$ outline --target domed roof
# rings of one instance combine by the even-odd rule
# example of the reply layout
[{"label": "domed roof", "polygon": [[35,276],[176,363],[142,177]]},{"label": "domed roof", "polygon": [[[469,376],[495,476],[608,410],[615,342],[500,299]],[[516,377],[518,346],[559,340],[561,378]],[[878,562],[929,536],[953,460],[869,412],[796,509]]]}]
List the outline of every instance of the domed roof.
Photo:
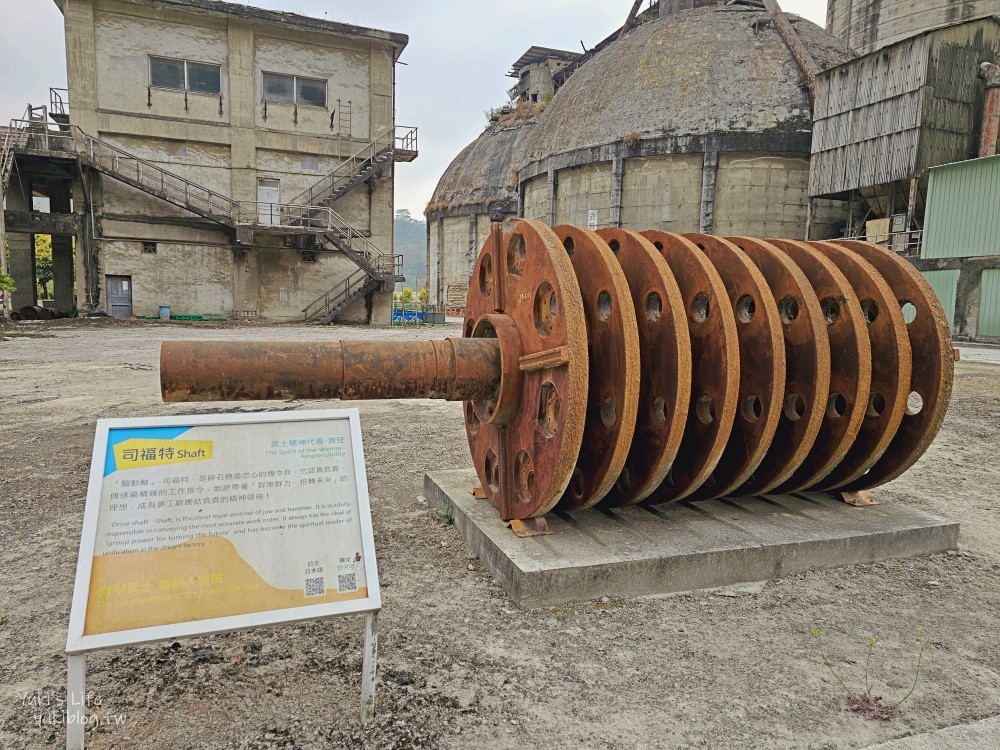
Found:
[{"label": "domed roof", "polygon": [[[555,154],[627,140],[720,133],[811,130],[811,110],[806,78],[767,13],[759,7],[733,5],[687,9],[641,25],[585,62],[560,88],[524,145],[524,158],[518,166]],[[791,15],[787,17],[821,70],[855,57],[843,42],[809,21]]]},{"label": "domed roof", "polygon": [[474,141],[461,151],[444,172],[425,211],[427,215],[458,208],[474,206],[492,206],[499,203],[502,210],[509,212],[517,212],[517,176],[512,170],[520,146],[535,124],[535,118],[517,120],[510,124],[493,123]]}]

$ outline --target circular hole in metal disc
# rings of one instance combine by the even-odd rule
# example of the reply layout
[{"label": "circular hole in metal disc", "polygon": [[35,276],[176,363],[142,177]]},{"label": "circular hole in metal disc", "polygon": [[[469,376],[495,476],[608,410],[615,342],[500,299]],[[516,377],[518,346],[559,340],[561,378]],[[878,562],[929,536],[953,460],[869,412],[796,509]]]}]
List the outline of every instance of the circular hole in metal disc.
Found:
[{"label": "circular hole in metal disc", "polygon": [[557,314],[557,302],[554,290],[549,282],[543,281],[536,290],[534,305],[534,320],[536,330],[540,336],[545,337],[551,333],[554,327]]},{"label": "circular hole in metal disc", "polygon": [[714,405],[712,396],[705,394],[698,398],[695,409],[698,420],[704,424],[710,424],[714,421],[715,417]]},{"label": "circular hole in metal disc", "polygon": [[760,398],[753,394],[744,397],[741,409],[743,418],[749,422],[756,422],[760,417],[762,413],[762,404]]},{"label": "circular hole in metal disc", "polygon": [[570,489],[575,498],[579,500],[583,498],[585,491],[585,483],[584,476],[581,470],[577,467],[575,468],[571,477]]},{"label": "circular hole in metal disc", "polygon": [[647,296],[646,304],[647,316],[651,323],[660,319],[662,311],[662,301],[660,296],[657,292],[653,292]]},{"label": "circular hole in metal disc", "polygon": [[485,459],[485,471],[488,485],[495,494],[499,489],[499,479],[500,471],[498,458],[491,448],[487,453]]},{"label": "circular hole in metal disc", "polygon": [[901,308],[905,322],[908,326],[916,318],[917,312],[916,307],[911,302],[903,300],[905,301],[901,301]]},{"label": "circular hole in metal disc", "polygon": [[847,402],[845,396],[838,392],[833,392],[829,395],[826,413],[829,418],[834,419],[843,417],[847,411]]},{"label": "circular hole in metal disc", "polygon": [[624,466],[616,482],[616,483],[620,491],[627,493],[630,491],[632,486],[630,472],[628,466]]},{"label": "circular hole in metal disc", "polygon": [[650,406],[650,414],[653,420],[657,422],[666,422],[665,407],[665,399],[661,397],[657,397],[652,402]]},{"label": "circular hole in metal disc", "polygon": [[469,431],[473,434],[477,434],[481,422],[475,412],[475,409],[472,402],[465,402],[465,413],[466,421]]},{"label": "circular hole in metal disc", "polygon": [[566,237],[563,242],[564,247],[568,255],[572,256],[575,248],[575,244],[572,237]]},{"label": "circular hole in metal disc", "polygon": [[922,396],[918,393],[914,391],[909,394],[905,411],[907,415],[913,416],[919,414],[922,410],[924,405]]},{"label": "circular hole in metal disc", "polygon": [[617,255],[620,250],[620,244],[617,240],[613,239],[608,243],[610,249]]},{"label": "circular hole in metal disc", "polygon": [[874,323],[879,314],[879,308],[876,302],[871,299],[866,299],[861,302],[861,307],[866,320],[868,324]]},{"label": "circular hole in metal disc", "polygon": [[833,325],[839,319],[840,311],[840,303],[834,298],[829,297],[823,299],[821,302],[821,307],[825,320],[829,325]]},{"label": "circular hole in metal disc", "polygon": [[492,256],[487,253],[482,258],[480,263],[479,278],[479,282],[480,292],[485,296],[491,296],[493,291],[493,271]]},{"label": "circular hole in metal disc", "polygon": [[784,415],[791,421],[797,421],[803,417],[805,413],[805,403],[801,395],[796,393],[791,393],[786,396],[783,409]]},{"label": "circular hole in metal disc", "polygon": [[884,397],[879,391],[875,391],[870,394],[867,408],[866,415],[870,417],[880,417],[885,410],[886,402]]},{"label": "circular hole in metal disc", "polygon": [[507,257],[507,272],[513,275],[521,276],[523,271],[526,257],[526,248],[523,236],[519,233],[513,233],[508,244]]},{"label": "circular hole in metal disc", "polygon": [[797,319],[799,312],[799,303],[793,296],[785,296],[779,303],[779,312],[782,323],[786,324],[790,324]]},{"label": "circular hole in metal disc", "polygon": [[612,302],[610,294],[606,291],[601,291],[598,296],[597,305],[599,319],[602,321],[606,321],[610,316],[612,311]]},{"label": "circular hole in metal disc", "polygon": [[706,321],[710,312],[710,304],[709,297],[703,293],[698,293],[692,302],[691,307],[691,316],[693,321],[697,323],[702,323]]},{"label": "circular hole in metal disc", "polygon": [[535,477],[531,460],[526,451],[520,450],[515,458],[515,479],[517,486],[517,490],[526,500],[531,500],[533,494]]},{"label": "circular hole in metal disc", "polygon": [[555,385],[550,381],[546,381],[542,384],[539,402],[539,427],[546,438],[553,438],[558,430],[558,425],[560,409],[560,400]]},{"label": "circular hole in metal disc", "polygon": [[613,426],[616,420],[616,405],[615,400],[611,397],[607,397],[602,401],[600,411],[601,419],[605,426],[609,428]]},{"label": "circular hole in metal disc", "polygon": [[753,318],[755,313],[756,307],[754,300],[750,295],[742,295],[737,301],[735,309],[737,319],[743,323],[749,323]]},{"label": "circular hole in metal disc", "polygon": [[659,251],[662,251],[664,247],[663,243],[659,241],[657,241],[653,243],[655,248]]}]

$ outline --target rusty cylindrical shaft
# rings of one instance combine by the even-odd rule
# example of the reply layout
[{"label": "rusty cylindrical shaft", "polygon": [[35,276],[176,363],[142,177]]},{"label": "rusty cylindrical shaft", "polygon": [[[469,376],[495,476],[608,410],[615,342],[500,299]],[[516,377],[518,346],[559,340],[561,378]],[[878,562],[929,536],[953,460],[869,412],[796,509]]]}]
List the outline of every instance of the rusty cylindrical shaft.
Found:
[{"label": "rusty cylindrical shaft", "polygon": [[162,343],[160,367],[163,401],[326,399],[330,398],[355,399],[432,398],[451,400],[484,400],[494,395],[500,385],[501,359],[497,338],[450,339],[413,342],[344,341],[317,343],[279,342],[215,342],[169,341]]},{"label": "rusty cylindrical shaft", "polygon": [[1000,135],[1000,65],[989,63],[983,63],[980,67],[979,76],[987,81],[986,96],[983,111],[979,157],[985,157],[993,156],[997,153],[998,139]]}]

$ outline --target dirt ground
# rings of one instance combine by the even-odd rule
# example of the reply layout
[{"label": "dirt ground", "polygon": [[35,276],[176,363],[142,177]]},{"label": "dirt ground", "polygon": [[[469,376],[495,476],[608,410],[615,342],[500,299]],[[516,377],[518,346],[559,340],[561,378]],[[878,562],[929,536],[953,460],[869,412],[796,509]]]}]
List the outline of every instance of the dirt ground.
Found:
[{"label": "dirt ground", "polygon": [[[1000,714],[1000,525],[996,520],[1000,478],[1000,365],[976,362],[958,363],[954,398],[943,430],[927,455],[903,477],[875,493],[961,522],[961,551],[944,555],[813,572],[756,586],[654,599],[616,600],[527,612],[519,611],[438,514],[420,499],[424,471],[469,465],[460,404],[430,401],[360,403],[383,598],[376,719],[365,731],[358,726],[362,619],[354,617],[95,653],[89,657],[88,683],[101,724],[88,731],[88,748],[176,748],[261,750],[265,748],[603,748],[853,748]],[[65,695],[65,641],[95,423],[100,418],[164,415],[219,410],[220,405],[162,404],[158,388],[158,350],[161,339],[253,339],[422,338],[461,334],[458,326],[422,330],[242,325],[213,326],[80,320],[16,326],[15,337],[0,342],[0,747],[13,750],[65,745],[64,733],[55,703]],[[818,654],[812,627],[825,627],[828,658],[851,687],[862,684],[868,637],[878,637],[871,668],[879,692],[891,703],[910,690],[918,648],[913,631],[922,630],[929,640],[915,692],[892,721],[869,720],[854,712]],[[236,404],[238,410],[317,408],[318,402]]]}]

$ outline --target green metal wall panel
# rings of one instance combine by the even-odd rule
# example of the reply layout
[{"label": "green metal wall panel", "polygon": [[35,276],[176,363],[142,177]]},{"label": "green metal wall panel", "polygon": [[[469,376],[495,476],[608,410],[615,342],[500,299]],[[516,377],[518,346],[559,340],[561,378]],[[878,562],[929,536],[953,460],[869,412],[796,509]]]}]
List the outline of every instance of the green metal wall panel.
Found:
[{"label": "green metal wall panel", "polygon": [[956,270],[927,271],[923,274],[930,284],[944,308],[950,328],[954,329],[954,319],[957,291],[957,284],[960,272]]},{"label": "green metal wall panel", "polygon": [[922,258],[947,258],[1000,255],[1000,155],[929,169],[928,201],[925,216]]},{"label": "green metal wall panel", "polygon": [[976,336],[1000,337],[1000,269],[988,269],[983,272],[978,327]]}]

